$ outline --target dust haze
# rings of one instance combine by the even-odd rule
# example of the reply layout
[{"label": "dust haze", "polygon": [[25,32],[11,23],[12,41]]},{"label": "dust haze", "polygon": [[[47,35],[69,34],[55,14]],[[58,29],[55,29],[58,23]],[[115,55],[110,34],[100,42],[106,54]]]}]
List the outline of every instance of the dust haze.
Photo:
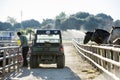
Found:
[{"label": "dust haze", "polygon": [[68,39],[70,40],[74,39],[78,39],[80,42],[84,42],[83,41],[85,34],[83,30],[74,30],[76,29],[69,30],[69,29],[66,31],[62,31],[62,37],[65,41],[65,39],[68,40]]}]

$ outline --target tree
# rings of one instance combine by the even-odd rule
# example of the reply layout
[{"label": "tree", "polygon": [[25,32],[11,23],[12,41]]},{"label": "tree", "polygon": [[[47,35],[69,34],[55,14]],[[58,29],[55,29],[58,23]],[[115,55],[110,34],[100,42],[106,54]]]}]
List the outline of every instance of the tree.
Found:
[{"label": "tree", "polygon": [[67,17],[65,13],[66,12],[61,12],[60,14],[56,16],[56,19],[65,19]]},{"label": "tree", "polygon": [[26,34],[30,34],[29,39],[31,42],[31,35],[35,33],[32,28],[27,28],[26,30]]},{"label": "tree", "polygon": [[96,17],[100,17],[106,20],[113,20],[113,18],[112,17],[107,15],[103,13],[100,13],[96,15]]},{"label": "tree", "polygon": [[85,12],[79,12],[70,16],[73,16],[77,18],[84,19],[90,16],[90,14]]},{"label": "tree", "polygon": [[97,28],[98,28],[99,24],[99,20],[97,19],[93,16],[88,16],[90,17],[86,18],[86,20],[84,24],[83,23],[83,27],[85,30],[89,30],[92,31]]},{"label": "tree", "polygon": [[109,31],[110,30],[112,25],[113,25],[113,18],[111,16],[101,13],[100,14],[96,14],[98,15],[94,16],[101,19],[101,23],[98,24],[102,24],[101,27],[101,28],[106,30]]},{"label": "tree", "polygon": [[12,17],[8,16],[7,18],[7,22],[13,25],[16,23],[17,23],[16,19]]},{"label": "tree", "polygon": [[14,30],[17,30],[21,28],[21,23],[15,23],[14,26]]},{"label": "tree", "polygon": [[61,22],[61,29],[65,30],[70,29],[75,29],[79,30],[81,25],[82,25],[83,21],[82,23],[81,20],[76,18],[77,17],[70,16],[70,17]]},{"label": "tree", "polygon": [[12,26],[10,23],[4,22],[5,23],[1,22],[0,23],[0,30],[11,30]]},{"label": "tree", "polygon": [[22,23],[21,23],[23,27],[23,29],[30,28],[36,28],[41,27],[41,23],[40,25],[39,21],[33,19],[29,20],[22,21]]},{"label": "tree", "polygon": [[54,24],[54,20],[52,19],[43,19],[42,24],[41,22],[41,26],[45,26],[49,25]]},{"label": "tree", "polygon": [[22,33],[21,34],[25,35],[26,33],[26,31],[21,29],[18,31]]},{"label": "tree", "polygon": [[116,20],[114,23],[114,26],[120,27],[120,20]]},{"label": "tree", "polygon": [[56,19],[55,22],[55,28],[57,29],[61,29],[61,20],[60,19]]}]

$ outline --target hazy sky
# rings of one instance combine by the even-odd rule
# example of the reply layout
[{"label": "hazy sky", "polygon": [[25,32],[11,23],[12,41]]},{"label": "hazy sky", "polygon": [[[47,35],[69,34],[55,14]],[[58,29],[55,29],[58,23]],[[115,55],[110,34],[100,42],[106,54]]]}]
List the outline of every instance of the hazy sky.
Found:
[{"label": "hazy sky", "polygon": [[21,19],[21,10],[22,12],[22,20],[34,19],[40,21],[40,22],[44,19],[48,18],[52,18],[53,19],[57,14],[58,16],[60,12],[64,12],[68,15],[73,14],[77,12],[88,12],[88,13],[96,15],[96,14],[100,13],[104,13],[111,16],[114,20],[119,19],[120,19],[120,8],[119,10],[120,4],[120,0],[0,0],[0,21],[6,21],[8,16],[13,17],[17,19],[17,21],[20,21]]}]

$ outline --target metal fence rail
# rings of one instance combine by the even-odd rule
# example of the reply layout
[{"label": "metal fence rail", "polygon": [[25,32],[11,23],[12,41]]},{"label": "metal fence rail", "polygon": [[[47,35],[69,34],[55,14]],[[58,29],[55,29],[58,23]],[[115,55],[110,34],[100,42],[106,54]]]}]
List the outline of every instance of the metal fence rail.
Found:
[{"label": "metal fence rail", "polygon": [[95,66],[100,70],[101,70],[107,74],[112,80],[120,80],[120,73],[119,75],[120,71],[120,48],[118,48],[110,46],[105,46],[89,45],[84,45],[79,43],[75,40],[73,40],[73,44],[78,51],[84,58],[85,59],[89,62],[94,66]]},{"label": "metal fence rail", "polygon": [[0,66],[1,64],[0,69],[0,79],[4,80],[3,79],[8,75],[11,74],[11,73],[16,71],[19,72],[20,67],[21,69],[22,64],[22,60],[20,60],[21,56],[21,52],[18,46],[11,46],[7,47],[0,47],[0,56],[1,54],[0,59]]}]

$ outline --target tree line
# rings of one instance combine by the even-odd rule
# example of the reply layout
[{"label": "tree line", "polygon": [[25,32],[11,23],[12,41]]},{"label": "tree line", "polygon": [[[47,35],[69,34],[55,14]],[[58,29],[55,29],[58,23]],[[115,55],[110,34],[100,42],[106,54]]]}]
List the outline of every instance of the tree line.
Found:
[{"label": "tree line", "polygon": [[28,28],[35,29],[60,29],[66,31],[64,30],[70,29],[83,30],[87,30],[92,31],[97,28],[106,29],[104,30],[109,30],[113,25],[116,26],[120,26],[120,20],[113,21],[115,20],[109,15],[102,13],[98,13],[100,14],[95,15],[85,12],[78,12],[74,14],[68,15],[65,14],[65,12],[62,12],[53,19],[44,19],[42,20],[44,21],[40,22],[34,19],[27,20],[20,22],[22,23],[17,22],[15,18],[11,17],[8,16],[7,21],[5,22],[1,22],[0,20],[0,28],[1,32],[3,30],[13,30],[11,31],[15,30],[14,31],[22,29],[24,30]]}]

